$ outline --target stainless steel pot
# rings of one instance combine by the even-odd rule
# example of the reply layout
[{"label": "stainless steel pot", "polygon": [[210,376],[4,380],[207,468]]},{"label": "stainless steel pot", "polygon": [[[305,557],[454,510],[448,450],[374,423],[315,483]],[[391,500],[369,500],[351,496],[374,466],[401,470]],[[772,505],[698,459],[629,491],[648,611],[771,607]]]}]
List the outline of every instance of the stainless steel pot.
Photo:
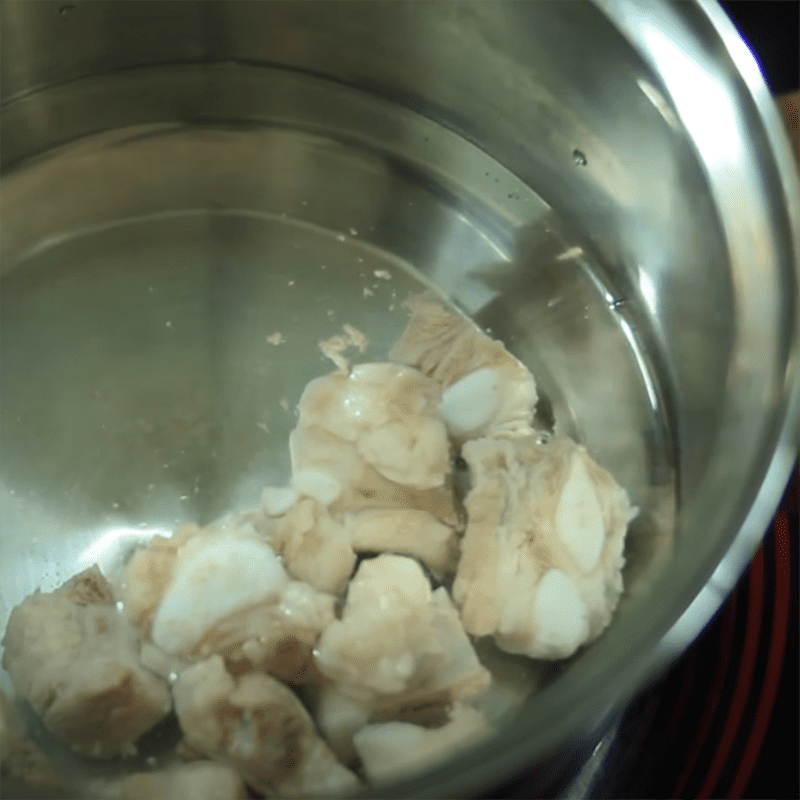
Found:
[{"label": "stainless steel pot", "polygon": [[[386,790],[392,796],[474,795],[533,765],[546,781],[548,760],[596,728],[609,712],[685,648],[709,619],[755,551],[796,454],[800,403],[800,195],[796,167],[780,120],[753,58],[720,9],[709,0],[677,3],[595,2],[179,2],[6,2],[2,4],[2,240],[2,510],[0,620],[35,587],[51,588],[86,563],[112,568],[137,541],[186,519],[202,520],[255,503],[261,486],[286,477],[285,442],[293,418],[280,407],[322,370],[314,344],[346,321],[365,328],[378,358],[403,326],[402,295],[430,280],[531,366],[543,389],[542,424],[554,418],[617,475],[642,510],[629,538],[626,600],[608,634],[562,668],[548,671],[526,710],[490,742],[432,772]],[[273,349],[263,341],[273,331],[285,332],[288,344]]]}]

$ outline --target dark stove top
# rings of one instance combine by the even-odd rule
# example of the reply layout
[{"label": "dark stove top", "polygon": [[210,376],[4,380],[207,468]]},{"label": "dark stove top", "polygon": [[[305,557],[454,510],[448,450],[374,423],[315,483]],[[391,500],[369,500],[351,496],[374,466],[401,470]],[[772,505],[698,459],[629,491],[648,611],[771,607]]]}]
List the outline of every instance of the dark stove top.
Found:
[{"label": "dark stove top", "polygon": [[798,473],[796,469],[780,510],[752,564],[725,605],[687,653],[657,683],[640,694],[623,713],[616,728],[604,740],[607,750],[596,770],[587,796],[598,798],[694,797],[699,798],[771,798],[800,796],[798,772],[800,684],[798,590]]},{"label": "dark stove top", "polygon": [[487,798],[557,797],[561,800],[637,798],[772,798],[800,796],[799,756],[800,750],[800,664],[798,576],[800,572],[798,502],[800,475],[796,467],[778,512],[757,555],[728,600],[689,650],[663,675],[609,721],[600,734],[589,738],[585,750],[562,757],[555,763],[494,790]]}]

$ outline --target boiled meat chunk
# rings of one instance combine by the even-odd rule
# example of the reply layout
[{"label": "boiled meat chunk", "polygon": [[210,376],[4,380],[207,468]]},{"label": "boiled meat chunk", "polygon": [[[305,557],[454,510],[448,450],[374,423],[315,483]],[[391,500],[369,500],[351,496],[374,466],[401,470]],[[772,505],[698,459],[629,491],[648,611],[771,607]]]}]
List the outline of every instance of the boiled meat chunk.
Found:
[{"label": "boiled meat chunk", "polygon": [[489,438],[467,442],[462,450],[472,475],[472,488],[465,501],[469,520],[462,544],[462,552],[453,589],[466,631],[476,636],[493,635],[500,649],[537,658],[565,658],[599,635],[609,623],[622,591],[623,546],[628,523],[637,513],[611,475],[591,460],[584,449],[565,437],[542,445],[532,437],[511,439]]},{"label": "boiled meat chunk", "polygon": [[282,683],[262,673],[248,673],[237,679],[227,671],[221,657],[213,656],[207,660],[194,665],[181,673],[174,687],[176,711],[188,744],[212,758],[237,770],[250,785],[269,796],[292,796],[299,794],[351,791],[358,786],[358,779],[338,762],[331,751],[318,735],[310,717],[296,696]]},{"label": "boiled meat chunk", "polygon": [[382,555],[362,562],[349,586],[341,620],[334,621],[322,634],[315,655],[318,669],[345,694],[370,706],[374,715],[385,718],[414,718],[415,714],[429,715],[432,707],[446,707],[456,700],[478,696],[488,688],[490,677],[479,661],[458,617],[458,613],[444,587],[433,591],[419,564],[413,559],[395,555]]},{"label": "boiled meat chunk", "polygon": [[428,512],[446,524],[456,528],[460,525],[450,475],[440,486],[429,489],[420,489],[392,481],[382,476],[374,466],[367,463],[359,453],[356,445],[317,425],[299,425],[290,435],[290,448],[293,468],[296,474],[302,474],[309,470],[324,473],[334,478],[342,488],[339,497],[329,505],[333,513],[343,513],[364,508],[382,508],[415,509]]},{"label": "boiled meat chunk", "polygon": [[494,434],[525,435],[532,433],[531,422],[537,394],[534,380],[527,368],[507,351],[501,342],[493,340],[481,332],[471,321],[448,310],[431,291],[409,298],[405,305],[412,315],[407,328],[390,352],[390,359],[416,368],[440,384],[443,390],[438,410],[451,436],[458,441]]},{"label": "boiled meat chunk", "polygon": [[108,757],[131,750],[133,742],[170,712],[171,704],[167,683],[142,666],[139,660],[140,639],[136,630],[114,604],[111,589],[97,568],[92,568],[72,579],[54,592],[31,595],[12,611],[4,639],[3,666],[8,670],[18,695],[28,701],[52,733],[77,751],[98,757]]},{"label": "boiled meat chunk", "polygon": [[262,603],[234,614],[216,624],[196,648],[202,653],[209,651],[223,654],[229,671],[236,675],[256,669],[262,669],[279,679],[292,685],[301,685],[321,680],[313,660],[313,649],[322,631],[334,618],[334,596],[317,591],[306,583],[299,581],[290,581],[275,603]]}]

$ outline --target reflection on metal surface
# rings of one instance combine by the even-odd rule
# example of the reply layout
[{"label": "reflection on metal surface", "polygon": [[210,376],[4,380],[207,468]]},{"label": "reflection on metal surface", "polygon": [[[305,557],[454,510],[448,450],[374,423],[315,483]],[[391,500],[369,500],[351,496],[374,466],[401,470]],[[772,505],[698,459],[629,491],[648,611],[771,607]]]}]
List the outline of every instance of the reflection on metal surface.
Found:
[{"label": "reflection on metal surface", "polygon": [[76,571],[88,568],[96,564],[106,573],[119,566],[120,557],[128,554],[135,546],[144,544],[155,535],[170,537],[174,531],[159,529],[149,529],[120,527],[111,529],[104,533],[98,534],[96,539],[77,556],[75,563]]},{"label": "reflection on metal surface", "polygon": [[620,720],[616,720],[595,746],[591,754],[567,788],[559,796],[560,800],[583,800],[590,796],[590,792],[597,781],[606,762],[607,757],[616,737]]},{"label": "reflection on metal surface", "polygon": [[[696,632],[754,550],[796,448],[800,191],[785,137],[752,58],[710,2],[642,5],[629,0],[583,3],[222,3],[76,3],[65,24],[56,3],[2,4],[2,227],[2,524],[1,615],[39,584],[50,589],[73,571],[99,534],[133,528],[164,529],[253,504],[265,483],[280,483],[288,471],[284,446],[301,386],[324,369],[315,342],[349,322],[368,333],[377,359],[402,327],[404,294],[433,283],[532,367],[545,397],[540,413],[585,443],[596,460],[613,471],[643,509],[628,541],[630,591],[616,626],[581,657],[553,673],[554,681],[497,740],[438,772],[435,787],[423,780],[396,789],[402,796],[475,792],[576,735],[676,652]],[[280,348],[265,341],[278,330],[288,338]]]},{"label": "reflection on metal surface", "polygon": [[670,127],[676,130],[680,129],[680,123],[664,97],[652,84],[643,78],[638,78],[637,83],[642,91],[653,104]]},{"label": "reflection on metal surface", "polygon": [[714,170],[729,167],[739,162],[742,137],[733,108],[732,98],[720,90],[714,76],[703,63],[695,60],[677,43],[655,26],[643,23],[640,30],[644,45],[656,62],[670,72],[670,89],[682,122],[690,129],[696,145],[707,158],[709,168]]},{"label": "reflection on metal surface", "polygon": [[655,288],[649,275],[643,269],[639,275],[639,286],[641,293],[642,299],[650,313],[655,316],[658,312],[658,297]]}]

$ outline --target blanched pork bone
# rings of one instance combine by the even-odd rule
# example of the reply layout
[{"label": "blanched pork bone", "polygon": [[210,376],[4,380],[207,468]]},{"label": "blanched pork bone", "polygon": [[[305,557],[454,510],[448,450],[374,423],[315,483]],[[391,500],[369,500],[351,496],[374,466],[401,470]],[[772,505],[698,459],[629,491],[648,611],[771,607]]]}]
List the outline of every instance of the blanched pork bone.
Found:
[{"label": "blanched pork bone", "polygon": [[366,704],[383,718],[414,717],[414,713],[431,714],[431,707],[448,707],[455,700],[476,697],[485,691],[490,681],[489,674],[480,664],[447,592],[443,587],[433,591],[419,564],[411,558],[393,555],[382,555],[362,562],[349,586],[342,619],[333,622],[322,634],[315,655],[318,670],[336,684],[340,691]]},{"label": "blanched pork bone", "polygon": [[114,604],[110,587],[95,567],[72,579],[54,592],[32,594],[12,611],[4,639],[3,666],[8,670],[18,695],[28,701],[52,733],[79,752],[98,757],[108,757],[129,751],[136,740],[165,716],[172,708],[167,683],[142,666],[139,659],[140,638],[136,630]]},{"label": "blanched pork bone", "polygon": [[584,448],[563,437],[548,444],[538,444],[533,437],[511,439],[489,438],[467,442],[462,453],[470,468],[473,485],[465,501],[468,519],[453,591],[466,631],[475,636],[493,635],[500,649],[537,658],[565,658],[599,635],[609,623],[623,588],[622,576],[624,539],[629,521],[638,513],[611,475],[591,460]]},{"label": "blanched pork bone", "polygon": [[537,395],[534,379],[526,367],[509,353],[501,342],[492,339],[479,330],[470,320],[448,310],[432,291],[411,297],[404,305],[412,313],[408,326],[389,354],[391,360],[414,367],[440,384],[443,390],[438,409],[451,436],[457,441],[489,435],[527,435],[532,433],[531,423]]},{"label": "blanched pork bone", "polygon": [[445,427],[436,410],[442,393],[437,384],[414,369],[389,363],[361,364],[345,374],[337,372],[308,383],[298,406],[298,425],[289,438],[294,482],[309,472],[326,474],[339,483],[341,493],[327,502],[321,497],[315,498],[339,511],[368,507],[412,508],[431,512],[450,525],[457,522],[450,479],[450,447]]},{"label": "blanched pork bone", "polygon": [[338,761],[316,732],[313,722],[297,697],[282,683],[262,673],[249,673],[235,679],[227,670],[220,656],[213,656],[181,672],[174,689],[176,711],[188,744],[212,758],[236,769],[252,787],[270,796],[290,796],[314,793],[352,791],[358,786],[358,779]]},{"label": "blanched pork bone", "polygon": [[[230,669],[238,674],[250,670],[265,670],[285,681],[298,684],[314,679],[312,649],[321,631],[333,618],[334,597],[316,590],[304,582],[292,580],[270,544],[248,523],[201,530],[182,539],[168,566],[156,573],[136,572],[129,567],[126,579],[130,594],[135,585],[140,596],[159,596],[150,626],[153,644],[169,658],[161,659],[165,663],[177,659],[184,662],[202,659],[213,653],[224,655]],[[148,574],[159,584],[152,592],[147,584]],[[157,558],[165,546],[158,541]],[[138,563],[143,563],[148,557],[146,549]],[[154,663],[153,653],[147,651],[149,661]]]}]

